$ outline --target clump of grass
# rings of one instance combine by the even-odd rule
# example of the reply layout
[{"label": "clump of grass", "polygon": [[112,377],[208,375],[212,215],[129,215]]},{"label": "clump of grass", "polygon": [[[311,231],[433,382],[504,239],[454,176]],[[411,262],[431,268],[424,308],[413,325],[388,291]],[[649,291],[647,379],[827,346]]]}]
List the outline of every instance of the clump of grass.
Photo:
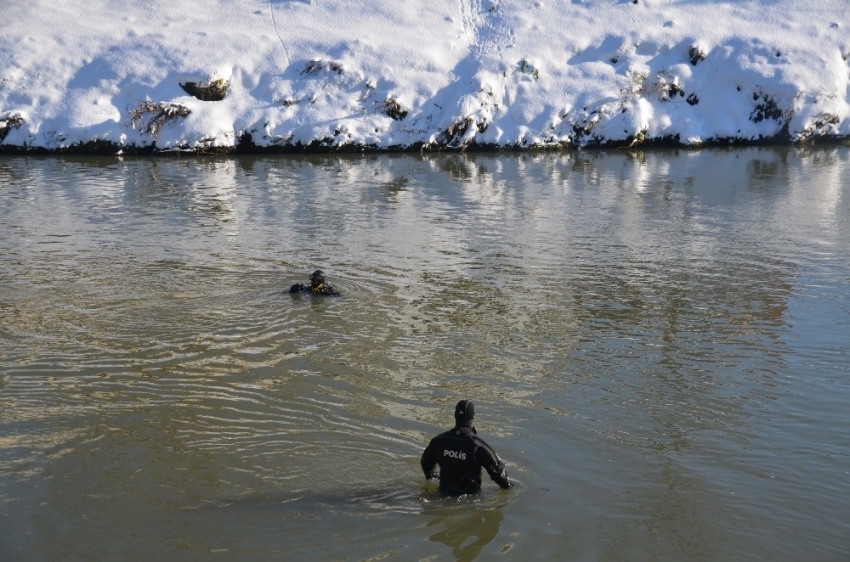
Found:
[{"label": "clump of grass", "polygon": [[685,96],[684,90],[675,82],[671,82],[666,90],[665,97],[667,101],[677,95],[681,96]]},{"label": "clump of grass", "polygon": [[447,144],[453,139],[463,137],[468,129],[473,124],[473,120],[470,116],[459,120],[447,128],[444,132],[444,134]]},{"label": "clump of grass", "polygon": [[520,71],[525,74],[531,74],[535,80],[539,79],[539,69],[536,68],[524,59],[520,61],[519,66]]},{"label": "clump of grass", "polygon": [[[600,136],[593,132],[595,127],[600,121],[603,115],[610,115],[611,105],[607,109],[603,107],[596,109],[591,109],[586,106],[581,108],[570,109],[561,114],[561,118],[566,126],[570,128],[572,132],[567,141],[563,142],[559,142],[560,145],[578,148],[595,144],[600,144],[602,140]],[[620,110],[626,111],[625,107]]]},{"label": "clump of grass", "polygon": [[706,58],[706,54],[699,46],[695,45],[691,45],[688,50],[688,57],[692,65],[695,66],[701,61]]},{"label": "clump of grass", "polygon": [[199,84],[195,82],[190,82],[180,83],[180,86],[190,95],[202,101],[220,101],[224,99],[226,95],[230,85],[229,81],[223,79],[219,79],[206,84]]},{"label": "clump of grass", "polygon": [[661,69],[651,81],[648,73],[643,72],[635,73],[630,76],[632,85],[628,88],[621,89],[621,93],[628,97],[635,95],[656,95],[660,101],[665,102],[670,101],[677,96],[681,97],[685,97],[685,90],[678,84],[678,78],[666,69]]},{"label": "clump of grass", "polygon": [[384,113],[395,120],[402,120],[408,115],[408,110],[401,106],[397,100],[393,98],[387,98],[383,103]]},{"label": "clump of grass", "polygon": [[753,101],[763,100],[757,104],[749,116],[749,120],[754,123],[758,123],[766,119],[778,121],[783,118],[783,112],[774,99],[768,95],[761,92],[754,92],[753,97]]},{"label": "clump of grass", "polygon": [[628,146],[635,146],[644,143],[646,140],[646,136],[649,131],[645,128],[640,129],[635,136],[631,140]]},{"label": "clump of grass", "polygon": [[479,132],[486,130],[486,123],[476,123],[475,119],[469,116],[459,119],[443,131],[437,138],[437,143],[444,147],[465,149],[467,145],[473,141],[473,137],[467,138],[467,131],[474,125]]},{"label": "clump of grass", "polygon": [[18,113],[14,113],[12,114],[8,114],[1,119],[0,120],[0,142],[3,142],[11,130],[19,128],[24,122],[23,117]]},{"label": "clump of grass", "polygon": [[649,78],[649,74],[646,72],[629,72],[628,76],[630,83],[628,87],[621,89],[621,93],[638,93],[646,91],[646,84]]},{"label": "clump of grass", "polygon": [[307,63],[302,71],[302,74],[314,75],[326,70],[340,75],[344,73],[342,65],[334,61],[316,60],[312,60]]},{"label": "clump of grass", "polygon": [[190,110],[185,106],[177,104],[165,102],[154,102],[147,100],[138,105],[134,110],[130,112],[130,126],[134,128],[138,127],[141,132],[149,134],[154,138],[156,138],[164,125],[169,121],[186,117],[190,114]]},{"label": "clump of grass", "polygon": [[831,113],[823,113],[818,116],[799,133],[799,140],[806,141],[821,137],[822,138],[837,136],[837,127],[841,120],[839,116]]}]

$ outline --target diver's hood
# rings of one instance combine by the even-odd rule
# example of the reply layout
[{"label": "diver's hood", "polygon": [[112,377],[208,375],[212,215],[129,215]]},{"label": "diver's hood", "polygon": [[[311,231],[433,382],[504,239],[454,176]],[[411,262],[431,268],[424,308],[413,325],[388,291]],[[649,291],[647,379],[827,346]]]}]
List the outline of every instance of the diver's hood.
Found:
[{"label": "diver's hood", "polygon": [[472,427],[475,414],[473,401],[467,400],[462,400],[457,403],[455,410],[455,415],[456,425],[459,427]]}]

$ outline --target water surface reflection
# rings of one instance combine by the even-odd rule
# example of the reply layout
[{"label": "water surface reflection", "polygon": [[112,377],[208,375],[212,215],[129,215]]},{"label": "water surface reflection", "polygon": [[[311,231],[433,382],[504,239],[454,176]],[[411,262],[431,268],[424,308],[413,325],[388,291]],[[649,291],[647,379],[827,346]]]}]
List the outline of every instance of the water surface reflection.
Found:
[{"label": "water surface reflection", "polygon": [[[850,243],[846,148],[541,154],[170,159],[0,159],[0,558],[11,560],[69,558],[196,559],[214,552],[245,559],[475,558],[548,559],[570,551],[578,560],[735,559],[840,559],[849,552],[850,462],[846,424]],[[468,503],[443,503],[421,478],[417,458],[430,437],[442,430],[460,396],[476,400],[479,428],[523,485],[504,494],[490,486]],[[285,290],[320,267],[343,295],[332,300],[290,295]]]}]

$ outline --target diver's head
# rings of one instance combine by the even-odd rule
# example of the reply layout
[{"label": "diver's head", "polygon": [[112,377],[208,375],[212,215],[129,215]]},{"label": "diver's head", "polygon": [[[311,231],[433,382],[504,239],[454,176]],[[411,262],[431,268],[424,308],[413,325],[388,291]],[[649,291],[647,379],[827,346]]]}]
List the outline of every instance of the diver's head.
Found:
[{"label": "diver's head", "polygon": [[456,425],[459,427],[471,427],[475,415],[473,402],[470,400],[462,400],[457,403],[455,410],[455,415]]},{"label": "diver's head", "polygon": [[316,270],[311,274],[310,278],[310,282],[312,290],[316,291],[321,289],[325,281],[325,276],[322,270]]}]

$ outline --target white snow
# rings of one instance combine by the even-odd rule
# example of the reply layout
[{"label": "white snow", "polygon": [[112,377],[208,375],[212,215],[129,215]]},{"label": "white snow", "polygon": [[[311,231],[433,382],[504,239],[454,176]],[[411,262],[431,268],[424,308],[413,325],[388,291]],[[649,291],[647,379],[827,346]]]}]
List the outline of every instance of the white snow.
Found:
[{"label": "white snow", "polygon": [[[0,0],[0,140],[8,147],[59,149],[93,141],[163,149],[205,149],[234,146],[246,132],[258,147],[287,146],[317,141],[330,146],[462,146],[472,143],[522,147],[675,138],[688,145],[727,139],[751,141],[786,133],[791,141],[850,134],[850,0],[545,0],[541,1],[439,0],[428,1],[326,0]],[[230,83],[222,101],[202,101],[186,93],[180,83],[206,84],[221,79]],[[170,108],[174,116],[157,120],[158,111]]]}]

